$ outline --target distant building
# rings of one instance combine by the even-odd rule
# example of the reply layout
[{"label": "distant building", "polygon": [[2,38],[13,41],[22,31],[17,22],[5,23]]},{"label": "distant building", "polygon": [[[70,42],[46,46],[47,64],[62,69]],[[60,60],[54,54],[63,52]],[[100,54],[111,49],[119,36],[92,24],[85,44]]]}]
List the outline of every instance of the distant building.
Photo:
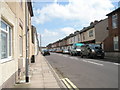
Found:
[{"label": "distant building", "polygon": [[90,26],[86,27],[85,27],[81,30],[80,31],[76,31],[72,34],[71,34],[68,36],[64,38],[63,39],[56,42],[48,45],[49,47],[57,49],[71,49],[73,44],[76,43],[89,43],[87,44],[91,43],[98,44],[102,44],[103,47],[103,43],[104,39],[108,36],[108,29],[107,31],[108,23],[108,18],[106,18],[106,19],[98,21],[96,19],[95,21],[90,23]]},{"label": "distant building", "polygon": [[45,50],[49,47],[41,47],[41,51],[44,50]]},{"label": "distant building", "polygon": [[104,40],[108,35],[108,31],[107,28],[108,24],[108,20],[106,17],[106,19],[98,21],[94,20],[96,21],[90,23],[90,26],[83,28],[84,29],[80,31],[80,38],[79,36],[80,40],[79,42],[86,43],[90,44],[88,43],[98,44],[102,44]]}]

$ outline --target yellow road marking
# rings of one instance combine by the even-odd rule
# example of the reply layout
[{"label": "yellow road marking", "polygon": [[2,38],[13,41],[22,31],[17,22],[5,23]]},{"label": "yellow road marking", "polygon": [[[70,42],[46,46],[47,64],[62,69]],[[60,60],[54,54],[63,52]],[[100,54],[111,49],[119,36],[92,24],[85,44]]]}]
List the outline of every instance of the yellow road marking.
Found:
[{"label": "yellow road marking", "polygon": [[67,87],[68,89],[73,90],[71,86],[67,83],[65,79],[62,79],[62,80]]},{"label": "yellow road marking", "polygon": [[68,89],[73,90],[80,90],[67,78],[63,78],[62,80],[67,87]]},{"label": "yellow road marking", "polygon": [[80,90],[67,78],[65,78],[70,85],[76,90]]}]

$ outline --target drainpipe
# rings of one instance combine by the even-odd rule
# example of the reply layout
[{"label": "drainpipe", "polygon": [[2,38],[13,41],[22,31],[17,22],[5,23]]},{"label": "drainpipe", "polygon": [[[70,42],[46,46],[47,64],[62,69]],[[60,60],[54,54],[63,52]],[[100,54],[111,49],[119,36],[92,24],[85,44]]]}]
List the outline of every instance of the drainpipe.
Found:
[{"label": "drainpipe", "polygon": [[29,67],[28,63],[29,65],[28,60],[29,60],[28,57],[28,40],[27,42],[28,36],[28,27],[27,26],[28,22],[26,21],[28,21],[27,12],[27,0],[25,0],[25,24],[26,36],[26,59],[25,72],[25,78],[26,82],[29,82],[29,74],[28,73]]}]

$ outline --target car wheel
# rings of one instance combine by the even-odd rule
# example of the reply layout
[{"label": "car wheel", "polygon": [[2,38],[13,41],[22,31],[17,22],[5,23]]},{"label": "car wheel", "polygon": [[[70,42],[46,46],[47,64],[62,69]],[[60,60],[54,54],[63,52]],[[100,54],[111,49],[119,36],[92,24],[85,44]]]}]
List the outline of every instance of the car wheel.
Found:
[{"label": "car wheel", "polygon": [[104,59],[104,56],[99,57],[102,59]]},{"label": "car wheel", "polygon": [[95,55],[92,55],[92,59],[95,59],[96,58]]},{"label": "car wheel", "polygon": [[85,57],[90,58],[90,53]]},{"label": "car wheel", "polygon": [[71,53],[71,56],[73,56],[73,53]]},{"label": "car wheel", "polygon": [[74,56],[74,53],[72,53],[72,56]]},{"label": "car wheel", "polygon": [[72,55],[74,54],[70,53],[71,56],[74,56]]},{"label": "car wheel", "polygon": [[81,53],[81,58],[83,58],[83,55]]},{"label": "car wheel", "polygon": [[77,52],[76,54],[75,52],[75,56],[78,56]]}]

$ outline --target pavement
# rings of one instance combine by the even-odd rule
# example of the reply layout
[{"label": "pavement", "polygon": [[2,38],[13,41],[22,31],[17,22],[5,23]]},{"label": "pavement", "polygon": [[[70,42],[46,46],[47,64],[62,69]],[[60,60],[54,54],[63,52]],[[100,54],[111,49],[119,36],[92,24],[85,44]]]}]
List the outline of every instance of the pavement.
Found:
[{"label": "pavement", "polygon": [[40,52],[36,58],[36,60],[34,64],[33,62],[30,66],[29,70],[30,82],[28,83],[26,83],[24,79],[26,78],[22,77],[24,78],[20,81],[20,83],[15,85],[14,88],[64,88],[64,86],[61,81],[60,79],[50,65],[47,61],[44,56],[40,55],[42,54]]}]

